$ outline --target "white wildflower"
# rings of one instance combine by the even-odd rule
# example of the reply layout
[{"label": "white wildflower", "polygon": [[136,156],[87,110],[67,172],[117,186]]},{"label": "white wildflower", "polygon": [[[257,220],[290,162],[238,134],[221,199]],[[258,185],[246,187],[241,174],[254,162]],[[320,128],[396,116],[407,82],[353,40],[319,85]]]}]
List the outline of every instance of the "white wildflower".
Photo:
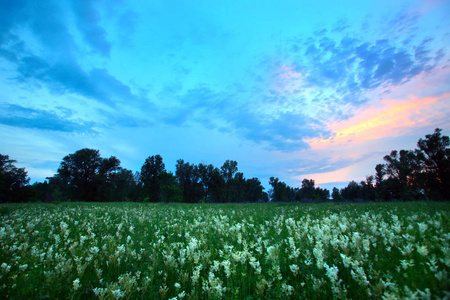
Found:
[{"label": "white wildflower", "polygon": [[369,252],[370,250],[370,241],[367,239],[363,239],[362,244],[363,244],[363,248],[365,252]]},{"label": "white wildflower", "polygon": [[293,275],[297,275],[299,271],[299,266],[295,264],[292,264],[288,267],[290,267],[290,270],[295,274]]},{"label": "white wildflower", "polygon": [[401,265],[404,270],[405,270],[410,267],[414,266],[413,260],[400,260]]},{"label": "white wildflower", "polygon": [[277,259],[278,249],[278,247],[272,245],[267,248],[267,259],[274,261]]},{"label": "white wildflower", "polygon": [[352,278],[361,284],[365,286],[368,286],[369,284],[369,280],[368,282],[367,277],[362,267],[357,267],[353,270],[351,270],[351,274]]},{"label": "white wildflower", "polygon": [[414,249],[414,248],[413,244],[409,243],[404,246],[404,247],[400,249],[400,251],[402,254],[402,255],[406,256],[410,254]]},{"label": "white wildflower", "polygon": [[428,229],[428,225],[424,223],[419,223],[421,222],[417,223],[420,233],[420,234],[424,234],[427,229]]},{"label": "white wildflower", "polygon": [[2,263],[1,267],[4,271],[5,272],[9,272],[11,268],[11,266],[5,263]]},{"label": "white wildflower", "polygon": [[320,269],[324,268],[323,267],[323,261],[324,259],[323,254],[323,250],[322,243],[319,241],[316,245],[313,250],[313,253],[317,261],[316,262],[317,267]]},{"label": "white wildflower", "polygon": [[119,288],[120,289],[113,290],[111,291],[113,295],[115,298],[116,299],[120,299],[124,297],[125,295],[125,293]]},{"label": "white wildflower", "polygon": [[225,260],[221,262],[221,263],[224,268],[225,273],[227,278],[229,278],[230,277],[232,272],[230,266],[231,268],[231,262],[229,260]]},{"label": "white wildflower", "polygon": [[259,275],[260,273],[261,275],[261,271],[260,262],[253,257],[251,257],[249,263],[255,270],[255,274]]},{"label": "white wildflower", "polygon": [[341,253],[340,255],[342,259],[342,261],[344,265],[344,267],[348,267],[347,268],[352,265],[352,261],[351,257],[349,257]]},{"label": "white wildflower", "polygon": [[80,280],[79,278],[78,278],[74,280],[73,283],[73,289],[76,290],[77,290],[81,287]]},{"label": "white wildflower", "polygon": [[283,283],[282,286],[283,293],[287,295],[288,296],[292,295],[294,291],[294,288],[292,286],[285,283]]},{"label": "white wildflower", "polygon": [[428,250],[426,246],[425,245],[421,246],[417,245],[419,246],[416,246],[417,250],[418,253],[422,256],[426,257],[428,254]]},{"label": "white wildflower", "polygon": [[101,295],[104,291],[104,289],[102,288],[93,288],[93,291],[96,296],[97,296]]},{"label": "white wildflower", "polygon": [[28,267],[28,264],[22,264],[24,265],[20,265],[19,268],[22,272],[26,271]]},{"label": "white wildflower", "polygon": [[338,273],[339,271],[337,266],[329,267],[328,264],[324,263],[324,267],[326,270],[326,274],[328,278],[329,278],[331,282],[337,282],[338,280]]}]

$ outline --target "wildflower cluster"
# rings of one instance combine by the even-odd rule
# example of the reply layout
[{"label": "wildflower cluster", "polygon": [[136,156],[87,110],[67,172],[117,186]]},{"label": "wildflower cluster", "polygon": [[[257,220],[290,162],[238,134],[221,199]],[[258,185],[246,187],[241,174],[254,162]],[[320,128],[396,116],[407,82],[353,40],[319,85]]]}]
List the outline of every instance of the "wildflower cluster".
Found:
[{"label": "wildflower cluster", "polygon": [[0,224],[0,294],[15,298],[45,297],[54,298],[99,298],[104,299],[157,298],[168,299],[243,298],[394,298],[449,297],[450,240],[448,204],[415,203],[415,208],[402,203],[378,204],[305,205],[293,204],[204,205],[172,204],[67,204],[54,205],[7,205],[1,207]]}]

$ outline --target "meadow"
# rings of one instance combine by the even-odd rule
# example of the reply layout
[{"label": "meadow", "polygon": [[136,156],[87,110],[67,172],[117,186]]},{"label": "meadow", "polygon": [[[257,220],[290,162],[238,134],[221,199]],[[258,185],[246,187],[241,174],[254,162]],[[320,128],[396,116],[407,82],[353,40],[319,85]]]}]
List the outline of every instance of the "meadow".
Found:
[{"label": "meadow", "polygon": [[450,297],[449,273],[450,269],[450,203],[407,202],[405,203],[319,204],[193,204],[91,203],[28,204],[0,204],[0,294],[2,298],[129,299],[321,299],[327,298],[346,299],[429,299]]}]

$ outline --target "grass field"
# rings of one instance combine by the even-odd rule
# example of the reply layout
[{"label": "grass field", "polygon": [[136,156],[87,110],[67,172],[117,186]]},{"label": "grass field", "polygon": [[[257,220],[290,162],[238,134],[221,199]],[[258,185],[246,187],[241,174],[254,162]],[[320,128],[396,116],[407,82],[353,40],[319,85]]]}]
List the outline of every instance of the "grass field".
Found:
[{"label": "grass field", "polygon": [[450,203],[414,203],[329,204],[253,204],[215,205],[108,203],[12,204],[0,205],[0,294],[2,298],[141,299],[203,299],[210,298],[239,299],[282,298],[302,299],[333,298],[372,299],[449,297],[450,245]]}]

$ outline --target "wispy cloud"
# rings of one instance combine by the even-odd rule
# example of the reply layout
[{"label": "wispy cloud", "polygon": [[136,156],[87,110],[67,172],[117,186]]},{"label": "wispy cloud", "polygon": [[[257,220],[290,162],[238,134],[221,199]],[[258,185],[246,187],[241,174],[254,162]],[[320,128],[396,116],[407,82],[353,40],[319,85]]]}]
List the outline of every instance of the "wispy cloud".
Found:
[{"label": "wispy cloud", "polygon": [[[16,7],[11,5],[3,10],[3,15],[9,14],[13,16],[6,17],[0,25],[3,30],[0,34],[0,55],[18,68],[16,79],[20,82],[30,84],[32,81],[49,89],[54,93],[63,94],[70,93],[90,98],[112,107],[119,103],[128,103],[133,102],[138,105],[143,102],[149,105],[148,100],[134,94],[129,86],[112,75],[104,68],[87,68],[81,65],[77,58],[81,53],[77,44],[69,29],[68,18],[69,13],[63,5],[52,1],[43,2],[19,2]],[[88,44],[103,55],[109,56],[110,46],[106,39],[106,33],[99,25],[99,16],[93,1],[73,1],[72,5],[78,28]],[[32,48],[28,40],[24,40],[18,33],[26,31],[32,32],[39,46]],[[40,48],[46,51],[34,51]],[[46,17],[42,17],[44,10]]]},{"label": "wispy cloud", "polygon": [[105,56],[109,56],[111,45],[106,36],[106,32],[100,25],[100,14],[95,6],[96,1],[90,0],[79,0],[77,1],[72,1],[72,5],[74,14],[76,19],[76,23],[77,27],[82,34],[85,40],[92,48],[100,53]]},{"label": "wispy cloud", "polygon": [[0,124],[17,127],[38,129],[48,131],[55,131],[71,133],[79,133],[96,134],[96,132],[93,128],[96,124],[93,122],[87,122],[79,120],[73,120],[71,113],[66,110],[58,112],[60,113],[45,110],[35,109],[23,107],[19,105],[8,104],[0,106],[1,110],[0,117]]}]

